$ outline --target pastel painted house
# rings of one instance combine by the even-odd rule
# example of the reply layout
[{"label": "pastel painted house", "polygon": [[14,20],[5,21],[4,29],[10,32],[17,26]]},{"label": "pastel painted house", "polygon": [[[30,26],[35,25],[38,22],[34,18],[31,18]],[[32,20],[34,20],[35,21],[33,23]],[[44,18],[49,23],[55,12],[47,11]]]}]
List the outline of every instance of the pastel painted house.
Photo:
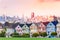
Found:
[{"label": "pastel painted house", "polygon": [[38,32],[46,32],[46,27],[43,23],[42,21],[38,26]]},{"label": "pastel painted house", "polygon": [[38,26],[38,32],[46,32],[46,27],[49,22],[41,22],[37,24]]},{"label": "pastel painted house", "polygon": [[55,20],[51,22],[55,25],[56,30],[55,28],[55,32],[57,29],[57,27],[56,27],[58,23],[58,20]]},{"label": "pastel painted house", "polygon": [[12,23],[9,23],[9,25],[5,25],[4,28],[6,28],[6,33],[8,33],[12,34],[14,31],[14,27],[13,29]]},{"label": "pastel painted house", "polygon": [[15,32],[20,33],[18,34],[23,34],[22,26],[25,24],[17,24],[17,26],[15,28]]},{"label": "pastel painted house", "polygon": [[22,29],[19,25],[15,27],[16,32],[20,34],[21,32],[22,34]]},{"label": "pastel painted house", "polygon": [[30,27],[30,34],[37,33],[38,33],[37,25],[34,23],[32,23]]},{"label": "pastel painted house", "polygon": [[26,24],[22,27],[23,33],[29,33],[29,28]]},{"label": "pastel painted house", "polygon": [[56,28],[54,24],[51,22],[47,24],[46,31],[48,35],[48,37],[50,37],[52,32],[56,32]]},{"label": "pastel painted house", "polygon": [[59,23],[57,22],[59,21],[55,20],[49,23],[48,24],[46,28],[46,31],[49,37],[51,37],[51,33],[54,32],[56,32],[56,28],[57,30],[56,25]]},{"label": "pastel painted house", "polygon": [[57,37],[60,37],[60,23],[58,23],[56,27],[57,27],[56,33],[57,31]]},{"label": "pastel painted house", "polygon": [[9,22],[9,25],[4,25],[4,28],[6,28],[6,37],[12,37],[10,36],[13,32],[14,34],[14,29],[11,22],[10,24]]}]

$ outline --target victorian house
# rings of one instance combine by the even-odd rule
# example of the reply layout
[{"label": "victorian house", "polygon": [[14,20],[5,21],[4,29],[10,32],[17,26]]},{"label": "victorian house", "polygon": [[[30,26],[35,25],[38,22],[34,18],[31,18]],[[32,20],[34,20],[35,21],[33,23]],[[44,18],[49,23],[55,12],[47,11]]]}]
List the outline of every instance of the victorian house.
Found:
[{"label": "victorian house", "polygon": [[57,27],[56,33],[57,31],[57,36],[60,37],[60,23],[58,23],[56,27]]},{"label": "victorian house", "polygon": [[37,25],[34,23],[32,23],[30,27],[30,32],[31,34],[36,33],[38,33]]},{"label": "victorian house", "polygon": [[51,22],[47,24],[46,31],[48,35],[48,37],[50,37],[52,32],[56,32],[56,28],[54,24]]},{"label": "victorian house", "polygon": [[25,33],[29,33],[29,29],[28,25],[24,24],[22,28],[24,34]]},{"label": "victorian house", "polygon": [[38,28],[38,32],[46,32],[46,27],[43,23],[42,21],[40,24],[39,22]]}]

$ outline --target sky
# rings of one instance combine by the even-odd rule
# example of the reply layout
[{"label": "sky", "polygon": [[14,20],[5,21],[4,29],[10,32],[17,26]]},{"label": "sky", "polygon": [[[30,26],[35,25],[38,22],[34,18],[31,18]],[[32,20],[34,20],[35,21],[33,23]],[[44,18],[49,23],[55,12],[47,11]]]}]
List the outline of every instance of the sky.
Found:
[{"label": "sky", "polygon": [[60,16],[59,13],[60,15],[60,0],[0,0],[0,15],[4,15],[2,14],[9,16],[17,16],[21,17],[24,13],[24,16],[26,16],[30,17],[31,16],[31,12],[34,12],[36,16],[37,15],[43,15],[41,16],[48,15],[53,15]]}]

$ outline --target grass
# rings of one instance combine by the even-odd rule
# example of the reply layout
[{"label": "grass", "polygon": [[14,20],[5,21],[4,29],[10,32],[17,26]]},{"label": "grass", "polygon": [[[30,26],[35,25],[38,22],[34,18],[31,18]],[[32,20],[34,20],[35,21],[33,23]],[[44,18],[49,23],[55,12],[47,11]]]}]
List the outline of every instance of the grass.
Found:
[{"label": "grass", "polygon": [[0,40],[60,40],[60,38],[0,38]]}]

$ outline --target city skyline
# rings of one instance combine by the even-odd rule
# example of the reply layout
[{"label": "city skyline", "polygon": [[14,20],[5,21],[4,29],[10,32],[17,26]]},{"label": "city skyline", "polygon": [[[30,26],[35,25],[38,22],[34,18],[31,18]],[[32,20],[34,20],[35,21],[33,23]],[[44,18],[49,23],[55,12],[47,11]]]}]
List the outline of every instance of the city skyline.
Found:
[{"label": "city skyline", "polygon": [[34,12],[36,16],[37,15],[43,15],[41,16],[48,15],[53,15],[60,16],[59,13],[60,15],[60,7],[59,3],[60,5],[60,0],[0,0],[0,15],[4,15],[3,14],[10,16],[20,16],[21,18],[22,15],[30,17],[31,13]]}]

